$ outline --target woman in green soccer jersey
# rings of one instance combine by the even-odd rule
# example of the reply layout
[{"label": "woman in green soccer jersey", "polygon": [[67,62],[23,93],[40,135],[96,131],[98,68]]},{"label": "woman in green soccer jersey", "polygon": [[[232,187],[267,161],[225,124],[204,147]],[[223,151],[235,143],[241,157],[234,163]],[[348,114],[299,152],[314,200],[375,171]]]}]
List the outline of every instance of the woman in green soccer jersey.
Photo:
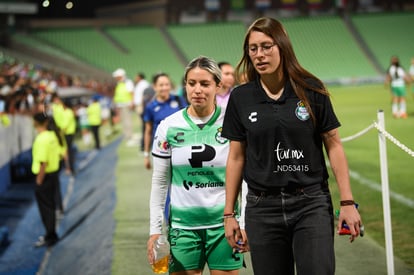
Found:
[{"label": "woman in green soccer jersey", "polygon": [[408,75],[405,71],[400,64],[399,58],[396,56],[392,56],[391,59],[390,66],[387,70],[387,74],[385,80],[385,84],[390,86],[392,97],[392,113],[395,118],[407,118],[406,95],[406,85],[411,81]]},{"label": "woman in green soccer jersey", "polygon": [[225,239],[223,223],[223,215],[225,195],[225,168],[229,145],[228,140],[221,137],[222,124],[225,111],[215,104],[215,95],[220,86],[221,78],[221,72],[215,61],[205,57],[200,57],[191,61],[185,70],[185,87],[190,105],[163,120],[158,127],[153,144],[152,152],[154,165],[150,203],[150,236],[147,246],[149,263],[154,264],[153,243],[162,233],[164,207],[168,188],[171,197],[168,233],[171,246],[171,259],[169,267],[170,274],[179,275],[189,274],[194,275],[201,274],[206,262],[212,275],[227,274],[236,275],[243,264],[243,256],[234,254],[232,249]]}]

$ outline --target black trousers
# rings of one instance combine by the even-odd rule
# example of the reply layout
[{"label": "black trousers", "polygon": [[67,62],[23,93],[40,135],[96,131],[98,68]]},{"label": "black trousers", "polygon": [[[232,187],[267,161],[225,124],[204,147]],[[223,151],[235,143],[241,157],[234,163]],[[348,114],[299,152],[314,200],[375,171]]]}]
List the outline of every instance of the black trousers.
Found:
[{"label": "black trousers", "polygon": [[66,144],[67,144],[68,153],[69,167],[73,174],[75,171],[75,166],[74,168],[75,158],[75,150],[73,150],[73,145],[74,135],[72,134],[70,135],[65,135]]},{"label": "black trousers", "polygon": [[59,184],[59,176],[57,172],[46,174],[46,175],[42,184],[40,185],[36,185],[35,191],[35,195],[42,222],[44,226],[46,231],[45,238],[47,241],[52,240],[57,240],[56,225],[56,192],[57,184]]},{"label": "black trousers", "polygon": [[[62,212],[62,213],[64,212],[63,205],[63,201],[62,197],[61,186],[59,176],[58,176],[56,181],[55,196],[55,204],[56,210],[58,210]],[[59,167],[58,175],[63,170],[64,172],[65,167],[64,160],[60,160]]]},{"label": "black trousers", "polygon": [[99,129],[100,125],[91,125],[90,127],[93,134],[94,139],[95,143],[95,148],[99,150],[100,148],[100,144]]}]

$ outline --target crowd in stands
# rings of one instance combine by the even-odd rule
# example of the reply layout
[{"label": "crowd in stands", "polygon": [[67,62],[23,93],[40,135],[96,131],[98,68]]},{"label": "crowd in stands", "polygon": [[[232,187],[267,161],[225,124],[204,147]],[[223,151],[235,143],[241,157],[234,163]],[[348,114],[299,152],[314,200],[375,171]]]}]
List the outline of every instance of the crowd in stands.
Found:
[{"label": "crowd in stands", "polygon": [[30,115],[42,108],[45,102],[50,99],[48,95],[58,92],[58,88],[71,87],[80,87],[89,89],[99,94],[110,95],[113,88],[113,83],[101,82],[91,79],[83,80],[79,77],[72,76],[45,68],[38,65],[18,62],[13,62],[3,61],[0,65],[0,97],[3,108],[0,113]]},{"label": "crowd in stands", "polygon": [[[0,61],[0,137],[3,143],[1,161],[2,166],[10,161],[13,167],[19,163],[22,156],[29,156],[35,133],[33,126],[33,117],[36,113],[43,112],[49,116],[53,114],[53,106],[55,98],[59,98],[75,112],[77,120],[80,120],[77,111],[81,105],[87,107],[92,101],[91,95],[103,98],[110,98],[113,91],[114,83],[100,81],[93,79],[84,79],[49,69],[39,65],[4,59]],[[74,90],[87,91],[89,96],[81,97],[74,97],[69,94]],[[3,182],[3,190],[9,183]],[[76,131],[81,129],[78,122]],[[15,178],[12,167],[12,179]],[[92,144],[92,138],[87,144]],[[73,158],[71,162],[73,167]]]}]

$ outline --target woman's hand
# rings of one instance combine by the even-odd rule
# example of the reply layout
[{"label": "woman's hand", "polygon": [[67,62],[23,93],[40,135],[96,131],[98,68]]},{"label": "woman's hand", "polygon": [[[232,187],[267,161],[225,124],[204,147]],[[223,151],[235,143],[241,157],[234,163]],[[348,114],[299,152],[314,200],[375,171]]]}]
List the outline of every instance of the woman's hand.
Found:
[{"label": "woman's hand", "polygon": [[241,230],[242,237],[242,241],[240,243],[242,247],[241,248],[243,249],[239,249],[239,252],[243,253],[246,252],[250,251],[250,249],[248,241],[247,235],[245,231],[246,230]]},{"label": "woman's hand", "polygon": [[354,205],[349,205],[341,207],[338,222],[337,228],[337,232],[339,232],[342,226],[343,222],[344,222],[348,225],[350,232],[350,242],[353,242],[361,233],[362,223],[360,215],[357,209]]},{"label": "woman's hand", "polygon": [[238,223],[236,218],[234,217],[230,217],[232,218],[225,218],[224,220],[225,236],[230,246],[234,249],[242,253],[245,252],[249,251],[249,248],[247,240],[247,236],[244,230],[241,230]]},{"label": "woman's hand", "polygon": [[152,166],[151,167],[151,162],[149,157],[147,156],[145,156],[144,159],[144,165],[147,170],[150,170]]},{"label": "woman's hand", "polygon": [[150,265],[153,265],[155,260],[154,249],[154,242],[158,239],[161,234],[154,234],[153,236],[152,234],[147,242],[147,258]]},{"label": "woman's hand", "polygon": [[65,174],[69,176],[72,175],[72,172],[70,168],[68,167],[66,167],[65,170]]}]

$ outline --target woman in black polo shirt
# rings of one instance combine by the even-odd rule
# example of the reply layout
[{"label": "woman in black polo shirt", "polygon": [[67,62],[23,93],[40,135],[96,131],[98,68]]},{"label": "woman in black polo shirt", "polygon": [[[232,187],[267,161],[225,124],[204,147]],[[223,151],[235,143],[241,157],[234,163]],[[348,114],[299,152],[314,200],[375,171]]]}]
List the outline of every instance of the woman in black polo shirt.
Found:
[{"label": "woman in black polo shirt", "polygon": [[347,162],[337,129],[340,125],[333,110],[327,90],[321,80],[303,68],[298,62],[286,31],[279,21],[269,18],[260,18],[249,27],[243,45],[243,56],[236,69],[239,75],[244,75],[247,79],[247,83],[235,88],[229,100],[224,122],[222,135],[231,140],[226,173],[226,192],[225,221],[226,237],[233,248],[247,249],[235,243],[242,237],[237,219],[231,218],[241,183],[245,181],[248,187],[247,202],[245,210],[245,225],[255,275],[294,274],[295,266],[297,274],[334,274],[335,270],[333,207],[327,181],[328,177],[323,151],[325,146],[340,193],[341,204],[338,230],[344,221],[349,225],[351,234],[350,238],[351,242],[360,234],[361,218],[354,204],[349,178]]}]

